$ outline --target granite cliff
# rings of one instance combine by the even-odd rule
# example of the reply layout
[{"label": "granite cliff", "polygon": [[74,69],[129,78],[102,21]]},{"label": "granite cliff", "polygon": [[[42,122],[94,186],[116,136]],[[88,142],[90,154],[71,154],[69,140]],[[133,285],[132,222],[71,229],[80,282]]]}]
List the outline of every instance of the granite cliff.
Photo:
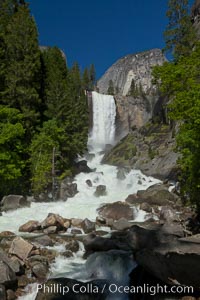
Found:
[{"label": "granite cliff", "polygon": [[112,81],[117,108],[117,136],[120,138],[126,135],[135,125],[138,129],[145,124],[151,118],[158,113],[157,108],[160,101],[159,91],[158,93],[156,86],[152,84],[152,68],[157,65],[161,65],[167,60],[160,49],[151,49],[153,50],[145,51],[140,53],[128,55],[120,59],[110,67],[98,82],[97,85],[99,92],[104,94],[108,93],[109,86]]}]

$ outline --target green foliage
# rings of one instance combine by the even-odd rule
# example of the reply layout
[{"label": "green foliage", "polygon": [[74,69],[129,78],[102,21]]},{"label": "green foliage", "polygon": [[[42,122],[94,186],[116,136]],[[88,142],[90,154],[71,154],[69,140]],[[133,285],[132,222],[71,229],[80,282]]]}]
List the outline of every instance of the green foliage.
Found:
[{"label": "green foliage", "polygon": [[[40,49],[38,43],[38,35],[35,22],[25,1],[21,0],[1,0],[0,5],[0,120],[0,179],[2,183],[0,194],[20,192],[29,190],[31,184],[34,192],[38,193],[49,188],[54,180],[72,172],[74,159],[87,148],[88,119],[87,100],[85,93],[85,79],[81,76],[78,64],[76,62],[69,71],[63,53],[56,47]],[[96,79],[94,65],[91,65],[88,74],[88,87],[93,88]],[[51,173],[54,168],[56,173]],[[53,162],[53,151],[55,156]]]},{"label": "green foliage", "polygon": [[23,172],[25,165],[26,161],[23,161],[23,156],[25,151],[22,143],[25,132],[23,125],[23,115],[16,109],[7,107],[7,106],[0,105],[0,133],[1,131],[0,138],[0,179],[1,183],[0,192],[0,196],[3,196],[11,187],[13,191],[17,191],[19,186],[15,183],[19,184],[19,180],[23,178]]},{"label": "green foliage", "polygon": [[27,139],[31,139],[33,128],[37,122],[38,112],[37,112],[40,101],[38,92],[39,88],[38,76],[40,68],[40,55],[38,47],[37,32],[36,26],[34,21],[30,14],[29,10],[25,5],[18,8],[17,12],[13,14],[7,26],[6,36],[4,37],[6,48],[6,63],[5,86],[5,90],[2,94],[3,100],[9,105],[18,109],[23,113],[25,120]]},{"label": "green foliage", "polygon": [[170,51],[177,60],[178,57],[190,54],[196,40],[196,37],[194,27],[192,26],[189,8],[188,0],[169,0],[168,5],[167,18],[168,16],[169,21],[168,25],[164,34],[166,44],[165,51]]},{"label": "green foliage", "polygon": [[197,207],[200,211],[200,203],[199,199],[200,191],[200,134],[199,136],[200,128],[200,45],[197,44],[194,51],[188,56],[183,56],[175,63],[166,63],[164,66],[155,68],[154,73],[155,78],[161,80],[160,88],[163,93],[168,95],[172,100],[169,106],[170,114],[171,118],[180,122],[180,130],[177,136],[177,144],[178,150],[182,153],[179,162],[181,169],[181,181],[182,193],[186,198],[190,198],[190,201],[196,204]]}]

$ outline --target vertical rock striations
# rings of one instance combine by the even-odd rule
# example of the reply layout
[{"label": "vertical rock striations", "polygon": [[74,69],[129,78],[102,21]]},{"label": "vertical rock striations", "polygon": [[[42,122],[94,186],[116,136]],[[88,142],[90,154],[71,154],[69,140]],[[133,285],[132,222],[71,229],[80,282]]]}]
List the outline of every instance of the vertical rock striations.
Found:
[{"label": "vertical rock striations", "polygon": [[161,65],[167,60],[160,49],[151,49],[153,50],[145,51],[140,53],[128,55],[120,59],[109,68],[99,81],[97,85],[100,93],[108,93],[110,84],[112,81],[117,107],[117,128],[116,128],[118,136],[121,137],[129,132],[129,131],[133,126],[140,127],[144,125],[154,114],[155,107],[160,98],[156,86],[152,84],[152,68],[157,65]]}]

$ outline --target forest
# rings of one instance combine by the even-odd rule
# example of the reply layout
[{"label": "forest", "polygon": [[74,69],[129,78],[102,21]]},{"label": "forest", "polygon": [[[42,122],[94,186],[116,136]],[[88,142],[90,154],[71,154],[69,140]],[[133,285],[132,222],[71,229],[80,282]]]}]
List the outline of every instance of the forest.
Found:
[{"label": "forest", "polygon": [[0,92],[0,180],[0,196],[11,193],[32,193],[36,195],[48,188],[65,176],[73,174],[73,163],[78,154],[82,154],[87,147],[88,121],[87,99],[85,90],[93,87],[95,80],[95,71],[93,65],[81,72],[78,63],[75,62],[71,68],[67,66],[65,54],[58,47],[41,47],[38,42],[38,35],[36,23],[30,12],[28,5],[25,1],[11,0],[2,0],[0,4]]}]

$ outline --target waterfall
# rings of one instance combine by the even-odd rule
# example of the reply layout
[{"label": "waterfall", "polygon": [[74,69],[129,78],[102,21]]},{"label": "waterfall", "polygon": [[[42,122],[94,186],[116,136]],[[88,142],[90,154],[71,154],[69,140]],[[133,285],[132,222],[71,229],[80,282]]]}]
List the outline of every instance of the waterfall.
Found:
[{"label": "waterfall", "polygon": [[96,92],[92,92],[92,98],[93,120],[93,127],[89,135],[88,142],[88,146],[91,150],[91,148],[95,150],[104,150],[106,145],[109,144],[114,144],[115,138],[115,125],[116,109],[114,97],[110,95],[106,95],[100,94]]}]

